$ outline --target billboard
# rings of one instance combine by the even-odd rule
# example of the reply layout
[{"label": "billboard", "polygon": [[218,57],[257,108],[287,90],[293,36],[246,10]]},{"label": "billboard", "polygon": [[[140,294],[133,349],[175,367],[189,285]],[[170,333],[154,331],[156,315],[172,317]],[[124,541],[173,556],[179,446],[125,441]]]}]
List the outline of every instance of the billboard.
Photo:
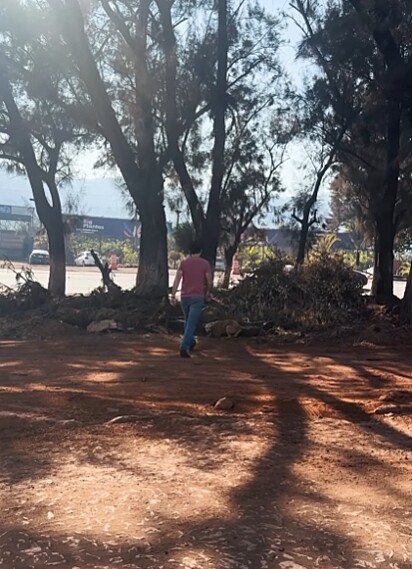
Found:
[{"label": "billboard", "polygon": [[34,210],[34,207],[15,206],[0,204],[0,219],[2,220],[19,221],[32,222]]},{"label": "billboard", "polygon": [[140,236],[140,221],[136,220],[99,217],[85,216],[70,216],[70,220],[76,234],[91,236],[99,238],[108,238],[128,240],[128,239],[133,240]]},{"label": "billboard", "polygon": [[[140,238],[141,228],[141,224],[140,220],[132,219],[124,219],[100,217],[88,216],[63,216],[70,219],[70,224],[74,227],[73,231],[77,234],[97,237],[98,238],[107,238],[128,240],[135,240]],[[169,235],[173,231],[172,224],[167,222],[167,231]]]}]

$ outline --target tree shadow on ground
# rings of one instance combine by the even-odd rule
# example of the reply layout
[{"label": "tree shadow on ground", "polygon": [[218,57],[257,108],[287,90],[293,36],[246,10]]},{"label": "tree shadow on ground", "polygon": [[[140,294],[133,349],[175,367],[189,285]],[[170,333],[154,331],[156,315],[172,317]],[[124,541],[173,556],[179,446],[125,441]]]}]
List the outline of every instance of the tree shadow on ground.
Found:
[{"label": "tree shadow on ground", "polygon": [[[116,412],[136,413],[136,421],[126,427],[111,425],[109,433],[122,429],[120,436],[129,437],[134,431],[152,442],[168,440],[183,448],[194,470],[212,472],[224,466],[230,451],[229,437],[253,437],[259,429],[267,444],[262,453],[248,467],[248,479],[227,491],[226,499],[231,513],[219,516],[208,515],[200,519],[189,517],[174,521],[157,517],[159,531],[149,544],[134,545],[139,550],[132,555],[133,539],[123,539],[111,549],[106,540],[86,535],[73,547],[64,532],[53,530],[48,558],[37,558],[37,566],[48,567],[55,549],[68,561],[86,568],[111,563],[121,567],[138,562],[141,567],[159,567],[172,551],[178,565],[189,550],[206,556],[203,566],[217,569],[251,567],[277,567],[290,556],[304,567],[322,558],[329,568],[351,569],[356,561],[356,549],[360,547],[355,535],[344,534],[330,519],[323,520],[322,509],[333,511],[333,505],[326,495],[312,489],[296,470],[305,457],[310,443],[310,420],[302,402],[304,396],[322,402],[368,437],[373,435],[393,447],[410,450],[412,438],[367,413],[359,403],[344,400],[343,394],[339,395],[315,385],[305,377],[317,370],[311,362],[310,350],[293,347],[293,352],[308,361],[294,369],[291,356],[288,368],[265,357],[259,349],[240,355],[233,345],[215,359],[212,349],[210,367],[206,370],[192,362],[184,368],[181,362],[171,363],[171,346],[167,345],[151,354],[149,348],[139,347],[143,360],[136,363],[136,349],[123,345],[111,347],[110,362],[94,363],[85,346],[59,361],[59,368],[53,371],[53,377],[43,379],[44,384],[60,388],[50,414],[55,417],[62,402],[69,402],[68,407],[63,406],[63,416],[71,407],[78,407],[69,417],[75,416],[81,423],[68,432],[71,438],[78,428],[88,428],[90,443],[85,445],[82,460],[88,464],[109,466],[119,473],[125,470],[133,476],[144,477],[146,471],[133,468],[115,454],[105,453],[103,460],[90,451],[95,442],[104,438],[98,425]],[[257,417],[241,413],[223,417],[204,405],[210,395],[184,391],[184,381],[206,382],[218,373],[226,385],[222,391],[233,390],[245,373],[245,357],[254,379],[241,391],[244,397],[255,397],[257,390],[264,398],[264,403],[272,408],[269,414]],[[10,460],[7,476],[9,483],[23,482],[22,475],[32,460],[31,479],[49,476],[51,471],[58,477],[58,455],[67,453],[67,447],[55,450],[50,446],[62,430],[43,431],[41,426],[32,433],[48,441],[51,454],[36,462],[29,450],[25,468],[15,463],[19,444],[10,443],[1,453]],[[174,382],[177,390],[172,403],[162,391],[163,382],[155,383],[159,364],[169,367],[170,383],[176,373],[180,380]],[[50,393],[37,387],[30,406],[46,412],[51,400]],[[8,541],[13,532],[25,532],[30,543],[44,539],[32,529],[28,532],[16,524],[14,528],[4,525],[5,537]],[[33,377],[19,376],[11,385],[33,390]],[[314,508],[312,513],[298,515],[290,503],[302,499],[304,508]],[[137,375],[144,372],[145,382],[130,377],[127,361],[133,362]],[[93,373],[114,375],[96,385],[90,378]],[[373,465],[390,475],[394,468],[376,459]],[[152,387],[150,400],[135,391],[148,384]],[[391,561],[401,569],[410,568],[402,559],[393,557]],[[44,359],[61,354],[57,345],[53,346]],[[387,491],[398,501],[403,497],[398,491],[387,487]],[[34,368],[39,378],[45,369],[39,362]],[[72,359],[76,359],[77,371],[71,381]],[[28,558],[23,554],[21,567],[27,567]],[[330,359],[339,361],[339,357],[328,353]],[[16,369],[21,365],[16,357]],[[182,547],[182,539],[189,544]],[[136,395],[130,400],[132,390]]]}]

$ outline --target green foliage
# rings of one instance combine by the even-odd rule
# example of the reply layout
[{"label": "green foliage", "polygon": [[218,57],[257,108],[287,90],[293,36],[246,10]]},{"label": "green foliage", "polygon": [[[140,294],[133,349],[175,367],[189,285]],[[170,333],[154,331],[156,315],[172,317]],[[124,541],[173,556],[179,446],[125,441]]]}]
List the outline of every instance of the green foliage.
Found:
[{"label": "green foliage", "polygon": [[248,243],[242,244],[238,251],[237,256],[242,271],[246,272],[250,272],[255,270],[273,254],[272,248],[266,243]]},{"label": "green foliage", "polygon": [[349,166],[342,164],[339,166],[340,171],[331,182],[330,189],[331,196],[330,203],[331,214],[328,220],[328,226],[333,232],[343,227],[351,232],[354,248],[360,250],[372,244],[375,231],[372,208],[370,206],[370,201],[365,194],[364,173],[361,168],[356,168],[356,164],[352,159]]},{"label": "green foliage", "polygon": [[327,233],[329,234],[324,234],[318,235],[311,249],[309,254],[309,258],[315,259],[325,254],[329,253],[333,250],[333,246],[341,240],[338,237],[332,233]]},{"label": "green foliage", "polygon": [[411,266],[411,264],[409,260],[402,260],[402,263],[398,271],[398,275],[402,277],[407,277],[409,274]]},{"label": "green foliage", "polygon": [[247,318],[251,321],[264,320],[272,322],[274,326],[288,327],[337,325],[347,323],[359,317],[362,312],[363,303],[362,296],[362,287],[356,275],[344,261],[341,254],[322,251],[313,256],[304,264],[297,269],[290,270],[287,266],[287,259],[279,253],[274,254],[272,258],[261,266],[235,288],[225,293],[221,292],[221,299],[233,316],[240,319]]},{"label": "green foliage", "polygon": [[[374,260],[374,255],[373,250],[367,250],[363,251],[359,251],[358,253],[355,251],[342,251],[343,258],[346,264],[352,267],[356,266],[356,269],[361,271],[369,268],[373,266]],[[359,261],[358,265],[355,264],[358,259]],[[357,259],[357,254],[360,257]]]},{"label": "green foliage", "polygon": [[348,311],[360,309],[362,286],[357,276],[345,263],[341,254],[323,251],[311,257],[302,268],[301,275],[301,285],[313,313],[322,323],[326,323],[330,320],[343,323],[347,320]]},{"label": "green foliage", "polygon": [[190,246],[193,241],[195,234],[192,224],[186,222],[181,224],[174,230],[173,235],[174,246],[176,251],[187,254],[189,251]]},{"label": "green foliage", "polygon": [[412,249],[412,227],[403,230],[399,232],[396,238],[395,245],[395,249],[397,253],[406,254],[410,253]]}]

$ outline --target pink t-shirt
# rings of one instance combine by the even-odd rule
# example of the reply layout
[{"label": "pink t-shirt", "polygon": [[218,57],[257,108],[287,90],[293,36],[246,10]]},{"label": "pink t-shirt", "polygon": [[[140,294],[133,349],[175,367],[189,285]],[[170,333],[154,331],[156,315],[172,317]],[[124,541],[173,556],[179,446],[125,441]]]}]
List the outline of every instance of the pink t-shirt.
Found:
[{"label": "pink t-shirt", "polygon": [[191,256],[181,262],[180,269],[182,272],[183,278],[181,296],[184,297],[192,296],[203,297],[205,293],[206,274],[211,274],[210,264],[202,258],[195,256]]}]

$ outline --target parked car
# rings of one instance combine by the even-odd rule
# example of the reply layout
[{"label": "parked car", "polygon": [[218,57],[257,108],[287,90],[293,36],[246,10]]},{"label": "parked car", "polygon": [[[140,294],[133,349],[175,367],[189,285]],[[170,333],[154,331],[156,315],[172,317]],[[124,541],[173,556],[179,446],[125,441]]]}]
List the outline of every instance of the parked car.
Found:
[{"label": "parked car", "polygon": [[74,261],[77,266],[93,266],[95,265],[95,261],[90,251],[84,251],[77,257],[76,257]]},{"label": "parked car", "polygon": [[32,264],[42,264],[46,265],[49,264],[50,258],[49,252],[45,250],[35,249],[34,249],[29,256],[29,263]]}]

